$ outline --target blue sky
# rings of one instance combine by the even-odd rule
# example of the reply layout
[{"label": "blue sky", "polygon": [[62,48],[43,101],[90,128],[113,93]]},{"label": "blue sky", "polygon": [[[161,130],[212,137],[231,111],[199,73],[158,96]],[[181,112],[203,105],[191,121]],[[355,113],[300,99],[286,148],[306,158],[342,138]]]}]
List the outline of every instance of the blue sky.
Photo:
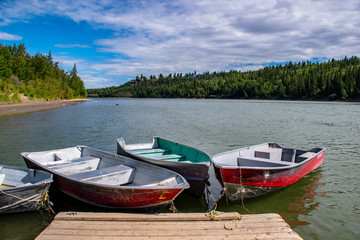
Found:
[{"label": "blue sky", "polygon": [[89,0],[0,0],[0,40],[2,44],[24,43],[28,52],[33,55],[37,53],[48,54],[50,50],[54,58],[64,70],[70,70],[76,62],[79,75],[84,82],[86,88],[95,88],[117,86],[142,74],[146,76],[163,74],[196,72],[201,73],[207,71],[254,70],[270,65],[292,61],[339,59],[345,56],[360,56],[360,0],[306,0],[298,1],[276,0],[198,0],[137,0],[121,1],[105,0],[101,1]]}]

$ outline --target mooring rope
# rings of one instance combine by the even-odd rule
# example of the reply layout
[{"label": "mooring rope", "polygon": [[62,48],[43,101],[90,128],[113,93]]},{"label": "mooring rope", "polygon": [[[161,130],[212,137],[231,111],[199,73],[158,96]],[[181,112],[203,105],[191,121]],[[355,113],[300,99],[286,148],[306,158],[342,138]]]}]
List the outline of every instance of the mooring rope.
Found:
[{"label": "mooring rope", "polygon": [[211,193],[207,185],[205,185],[208,198],[209,200],[209,195],[212,198],[213,202],[214,202],[212,206],[209,207],[206,213],[206,217],[207,216],[212,220],[216,220],[217,216],[221,214],[221,212],[216,211],[217,207],[217,202],[223,197],[224,193],[224,191],[223,190],[218,200],[215,200],[215,199]]},{"label": "mooring rope", "polygon": [[6,192],[1,189],[0,188],[0,192],[5,195],[15,198],[22,201],[22,202],[26,202],[30,203],[35,202],[41,205],[41,207],[45,209],[45,210],[49,210],[53,213],[55,214],[55,213],[52,208],[51,209],[48,193],[47,191],[45,194],[43,199],[42,196],[44,194],[36,194],[28,198],[23,198],[19,196],[9,193]]},{"label": "mooring rope", "polygon": [[45,210],[50,212],[55,215],[56,214],[54,210],[52,208],[52,201],[51,203],[50,198],[48,192],[46,192],[44,197],[41,201],[42,208],[45,209]]},{"label": "mooring rope", "polygon": [[171,203],[169,209],[171,211],[174,213],[180,213],[180,212],[176,207],[173,200],[172,202],[171,200]]},{"label": "mooring rope", "polygon": [[216,211],[217,207],[217,202],[222,198],[225,193],[224,191],[221,191],[221,195],[219,196],[218,200],[215,200],[215,199],[211,193],[207,185],[205,185],[206,190],[208,197],[209,200],[209,195],[211,197],[214,203],[213,204],[213,205],[208,208],[207,213],[211,212],[212,211]]},{"label": "mooring rope", "polygon": [[252,214],[252,212],[245,207],[244,202],[243,188],[244,189],[242,182],[242,178],[241,167],[239,167],[240,179],[240,187],[241,203],[243,208],[250,214]]}]

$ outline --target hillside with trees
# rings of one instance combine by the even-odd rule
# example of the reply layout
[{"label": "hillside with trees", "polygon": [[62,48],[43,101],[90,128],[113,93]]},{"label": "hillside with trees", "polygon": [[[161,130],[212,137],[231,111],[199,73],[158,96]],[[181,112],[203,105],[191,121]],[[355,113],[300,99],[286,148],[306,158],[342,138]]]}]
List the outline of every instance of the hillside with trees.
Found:
[{"label": "hillside with trees", "polygon": [[31,99],[55,99],[56,97],[60,99],[83,98],[87,95],[83,82],[77,74],[76,64],[71,71],[67,72],[59,67],[59,63],[53,61],[51,52],[46,56],[42,54],[38,53],[34,56],[30,56],[27,52],[24,44],[15,45],[4,45],[0,43],[0,102],[22,102],[19,95],[22,94]]},{"label": "hillside with trees", "polygon": [[251,99],[305,99],[356,100],[360,100],[360,59],[354,55],[353,57],[340,60],[333,59],[322,63],[318,62],[314,63],[310,61],[294,63],[290,62],[284,65],[271,66],[255,71],[240,72],[242,71],[218,72],[197,74],[196,72],[184,74],[180,73],[169,74],[167,77],[162,75],[146,77],[142,75],[118,87],[114,87],[98,89],[88,89],[87,91],[90,97],[138,97],[151,98],[167,97],[190,98],[228,98]]}]

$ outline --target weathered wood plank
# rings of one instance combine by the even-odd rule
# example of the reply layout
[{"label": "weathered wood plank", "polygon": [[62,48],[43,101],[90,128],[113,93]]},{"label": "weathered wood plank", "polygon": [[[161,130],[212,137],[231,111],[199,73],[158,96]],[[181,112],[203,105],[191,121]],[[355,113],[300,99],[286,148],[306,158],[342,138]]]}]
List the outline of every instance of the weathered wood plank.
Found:
[{"label": "weathered wood plank", "polygon": [[296,233],[290,232],[285,233],[269,233],[259,234],[253,235],[255,234],[250,234],[230,235],[224,234],[220,236],[216,235],[217,236],[199,236],[189,235],[185,238],[182,236],[172,236],[170,239],[169,236],[109,236],[77,236],[79,235],[74,236],[52,235],[45,235],[41,236],[41,240],[90,240],[88,239],[95,240],[116,240],[120,239],[125,240],[129,239],[134,240],[140,240],[144,239],[153,240],[170,240],[168,239],[177,240],[185,240],[183,239],[190,240],[217,240],[221,239],[234,240],[252,240],[271,239],[275,239],[302,240]]},{"label": "weathered wood plank", "polygon": [[71,213],[67,212],[62,212],[56,215],[55,220],[59,220],[80,221],[84,220],[91,221],[164,221],[162,220],[171,221],[186,221],[219,220],[232,220],[239,217],[245,218],[248,220],[253,219],[256,221],[267,219],[279,219],[283,221],[281,217],[277,214],[267,214],[245,215],[241,216],[240,214],[235,212],[219,213],[215,215],[214,220],[209,214],[197,213],[192,213],[170,214],[138,214],[116,213],[102,213],[80,212]]},{"label": "weathered wood plank", "polygon": [[[179,225],[179,223],[174,221],[168,222],[120,222],[123,224],[119,224],[119,222],[89,221],[54,221],[51,227],[58,229],[75,229],[79,228],[86,229],[95,229],[99,228],[108,229],[112,229],[115,227],[118,229],[152,229],[154,228],[164,230]],[[224,229],[224,227],[228,228],[232,228],[236,226],[249,227],[263,227],[280,226],[287,227],[288,225],[284,222],[271,221],[261,222],[249,222],[242,220],[236,220],[234,221],[222,222],[222,221],[218,224],[211,224],[212,229]],[[208,221],[197,221],[195,225],[192,220],[191,222],[181,222],[182,229],[206,229],[210,226]]]},{"label": "weathered wood plank", "polygon": [[118,239],[160,239],[158,240],[169,239],[181,240],[190,239],[202,240],[223,239],[301,239],[299,235],[293,231],[285,221],[277,214],[241,215],[237,213],[228,213],[218,214],[217,220],[211,220],[206,214],[196,213],[172,214],[134,214],[112,213],[59,213],[51,224],[40,234],[36,240],[45,240],[49,239],[56,240],[66,240],[70,239],[79,240],[92,240],[103,239],[107,240]]},{"label": "weathered wood plank", "polygon": [[[196,234],[196,236],[220,236],[225,234],[228,235],[257,234],[266,233],[266,234],[273,233],[278,233],[293,232],[290,228],[286,227],[282,227],[270,226],[262,228],[236,227],[232,230],[218,229],[211,229],[212,226],[210,226],[206,229],[182,229],[178,230],[170,229],[159,229],[155,228],[151,229],[135,229],[125,230],[123,229],[119,230],[109,229],[105,230],[83,229],[52,229],[48,234],[55,235],[70,236],[74,235],[81,236],[90,236],[90,240],[92,236],[125,236],[129,235],[134,236],[184,236],[185,238],[190,235]],[[177,226],[178,229],[182,226]]]}]

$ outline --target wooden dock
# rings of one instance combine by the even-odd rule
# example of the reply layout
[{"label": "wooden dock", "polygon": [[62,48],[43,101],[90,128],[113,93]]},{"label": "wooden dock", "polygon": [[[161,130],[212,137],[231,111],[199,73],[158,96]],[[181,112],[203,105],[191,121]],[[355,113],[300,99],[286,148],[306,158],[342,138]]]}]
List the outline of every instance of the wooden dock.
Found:
[{"label": "wooden dock", "polygon": [[211,215],[200,213],[153,214],[136,214],[114,213],[61,212],[55,216],[53,221],[35,240],[92,240],[103,239],[107,240],[116,239],[162,239],[160,240],[175,239],[181,240],[190,239],[203,240],[220,239],[302,239],[297,233],[293,231],[285,221],[277,214],[241,215],[233,212],[229,213],[218,213]]}]

